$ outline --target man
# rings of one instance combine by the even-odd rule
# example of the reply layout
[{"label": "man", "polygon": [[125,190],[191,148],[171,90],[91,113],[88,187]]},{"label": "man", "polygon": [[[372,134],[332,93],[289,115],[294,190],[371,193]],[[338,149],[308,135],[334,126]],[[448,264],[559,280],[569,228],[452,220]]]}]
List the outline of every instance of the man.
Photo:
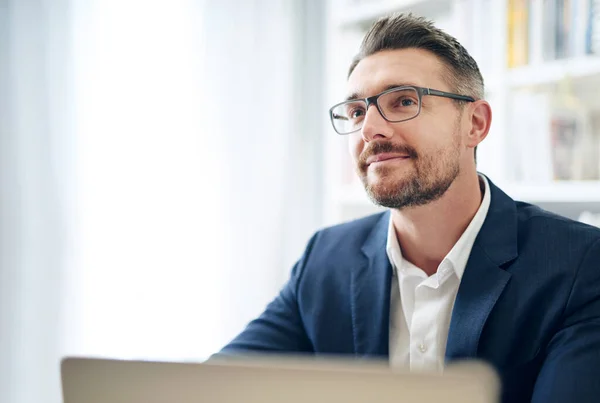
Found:
[{"label": "man", "polygon": [[322,230],[313,235],[302,257],[293,268],[289,282],[265,311],[222,351],[226,354],[247,351],[348,355],[389,359],[392,365],[439,370],[450,360],[479,358],[493,365],[503,380],[503,402],[579,402],[600,400],[600,230],[549,213],[531,205],[514,201],[476,170],[475,149],[489,132],[492,112],[484,97],[483,79],[475,61],[455,39],[433,26],[429,21],[409,15],[396,15],[378,21],[367,34],[348,75],[348,99],[330,109],[330,115],[336,132],[350,136],[350,150],[358,173],[370,198],[390,211]]}]

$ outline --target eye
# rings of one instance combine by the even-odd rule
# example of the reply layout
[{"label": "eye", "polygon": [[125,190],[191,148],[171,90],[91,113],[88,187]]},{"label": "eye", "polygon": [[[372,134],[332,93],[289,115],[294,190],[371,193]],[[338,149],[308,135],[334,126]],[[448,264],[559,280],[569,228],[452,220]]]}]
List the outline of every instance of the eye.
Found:
[{"label": "eye", "polygon": [[354,107],[356,108],[353,108],[348,111],[348,115],[350,119],[357,119],[363,116],[364,116],[365,112],[363,108],[359,107]]},{"label": "eye", "polygon": [[395,98],[393,104],[392,104],[394,108],[403,107],[401,108],[408,107],[414,107],[418,105],[418,101],[414,97],[409,95],[404,94]]}]

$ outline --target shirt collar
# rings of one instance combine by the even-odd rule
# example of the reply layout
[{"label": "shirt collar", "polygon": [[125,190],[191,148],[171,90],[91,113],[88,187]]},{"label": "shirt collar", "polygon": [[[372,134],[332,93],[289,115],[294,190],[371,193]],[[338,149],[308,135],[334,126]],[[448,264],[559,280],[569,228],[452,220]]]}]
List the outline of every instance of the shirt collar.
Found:
[{"label": "shirt collar", "polygon": [[[482,202],[475,215],[464,232],[442,262],[447,261],[453,269],[460,281],[465,269],[472,247],[487,215],[491,201],[490,188],[487,178],[483,175],[479,175],[480,184],[484,186],[484,194]],[[386,248],[387,255],[393,269],[394,274],[397,275],[397,270],[404,262],[393,224],[391,215],[390,215]]]}]

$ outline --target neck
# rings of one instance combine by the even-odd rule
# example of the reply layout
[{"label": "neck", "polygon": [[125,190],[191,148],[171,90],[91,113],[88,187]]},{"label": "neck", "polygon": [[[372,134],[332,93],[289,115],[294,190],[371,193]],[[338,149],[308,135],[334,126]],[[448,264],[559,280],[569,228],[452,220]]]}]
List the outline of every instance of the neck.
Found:
[{"label": "neck", "polygon": [[441,262],[461,236],[469,224],[479,208],[482,200],[482,194],[477,173],[473,172],[466,175],[459,175],[441,198],[425,205],[397,210],[392,210],[392,220],[403,257],[424,271],[429,276],[435,273]]}]

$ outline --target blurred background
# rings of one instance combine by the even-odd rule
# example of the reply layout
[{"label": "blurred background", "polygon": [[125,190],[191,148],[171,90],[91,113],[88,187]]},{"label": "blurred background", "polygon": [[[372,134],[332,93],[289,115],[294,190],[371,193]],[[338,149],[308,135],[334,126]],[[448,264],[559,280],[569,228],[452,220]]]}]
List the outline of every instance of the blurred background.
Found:
[{"label": "blurred background", "polygon": [[59,360],[68,354],[138,359],[201,361],[224,345],[275,296],[312,233],[320,228],[379,210],[368,201],[354,177],[347,152],[346,138],[333,133],[326,109],[343,98],[347,67],[366,29],[378,17],[394,11],[410,11],[433,19],[441,27],[457,37],[478,61],[486,82],[486,96],[495,111],[492,132],[478,150],[478,168],[514,198],[536,203],[560,214],[596,225],[600,211],[600,100],[596,95],[600,81],[600,0],[0,0],[0,403],[61,402]]}]

